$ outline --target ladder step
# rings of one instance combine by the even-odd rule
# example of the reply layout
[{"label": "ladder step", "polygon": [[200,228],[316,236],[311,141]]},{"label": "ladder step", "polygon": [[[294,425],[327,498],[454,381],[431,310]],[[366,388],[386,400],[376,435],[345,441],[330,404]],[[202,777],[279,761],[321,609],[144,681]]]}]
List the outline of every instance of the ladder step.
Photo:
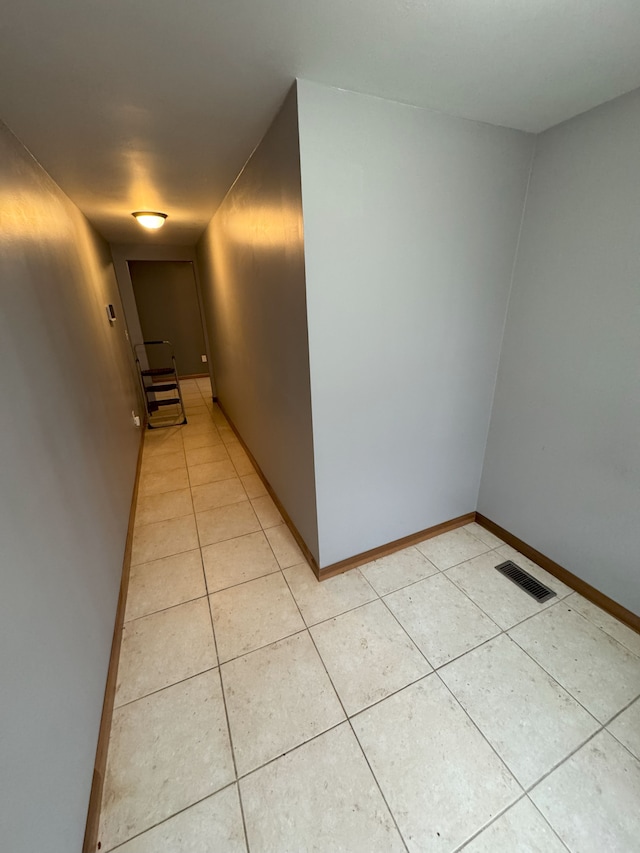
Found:
[{"label": "ladder step", "polygon": [[178,389],[177,383],[165,383],[163,384],[159,383],[157,384],[153,384],[149,386],[145,386],[145,393],[156,393],[169,391]]},{"label": "ladder step", "polygon": [[180,404],[180,398],[169,398],[169,399],[150,401],[148,402],[148,406],[150,411],[156,411],[159,407]]},{"label": "ladder step", "polygon": [[173,368],[151,368],[140,371],[143,376],[159,376],[174,375],[174,371]]}]

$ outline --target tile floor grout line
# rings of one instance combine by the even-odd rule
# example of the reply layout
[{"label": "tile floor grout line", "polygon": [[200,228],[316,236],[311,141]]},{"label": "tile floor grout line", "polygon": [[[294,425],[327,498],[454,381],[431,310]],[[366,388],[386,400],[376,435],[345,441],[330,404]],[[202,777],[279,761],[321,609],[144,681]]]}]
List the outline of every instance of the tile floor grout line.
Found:
[{"label": "tile floor grout line", "polygon": [[388,605],[384,598],[380,597],[379,599],[388,612],[392,617],[416,649],[417,649],[433,672],[436,669],[428,658],[425,652],[420,647],[408,631]]},{"label": "tile floor grout line", "polygon": [[[189,604],[207,597],[206,591],[204,594],[196,596],[153,610],[125,620],[122,626],[131,624],[140,620],[181,606],[184,604]],[[191,552],[183,552],[187,554]]]},{"label": "tile floor grout line", "polygon": [[[247,853],[250,853],[250,848],[243,803],[233,742],[233,737],[231,729],[229,712],[227,704],[224,682],[222,675],[222,664],[219,657],[215,627],[210,597],[208,595],[208,601],[210,620],[218,662],[218,674],[229,740],[229,746],[240,808],[244,836]],[[205,584],[206,582],[206,572],[205,574]]]},{"label": "tile floor grout line", "polygon": [[461,853],[468,844],[469,844],[507,813],[508,811],[527,798],[527,794],[523,791],[521,795],[514,801],[501,810],[482,826],[471,835],[467,837],[464,841],[452,850],[451,853]]},{"label": "tile floor grout line", "polygon": [[634,698],[624,707],[619,711],[614,714],[607,722],[602,725],[605,727],[607,727],[630,708],[632,705],[640,699],[640,690],[638,695]]},{"label": "tile floor grout line", "polygon": [[208,585],[207,575],[204,563],[204,558],[201,545],[200,551],[201,557],[202,567],[207,595],[207,603],[209,612],[210,622],[216,656],[218,664],[218,675],[223,703],[229,741],[229,746],[238,796],[242,821],[245,844],[248,853],[250,852],[247,829],[242,796],[238,782],[238,773],[233,742],[233,737],[231,729],[230,720],[221,668],[222,664],[219,652],[212,606]]},{"label": "tile floor grout line", "polygon": [[[561,687],[562,690],[566,693],[588,714],[604,727],[607,723],[603,723],[597,718],[593,712],[588,709],[581,699],[578,698],[569,688],[563,684],[540,662],[523,646],[519,643],[517,639],[511,636],[508,632],[524,623],[519,623],[513,626],[504,632],[518,647],[557,684]],[[553,608],[558,606],[561,603],[565,601],[562,599],[540,613],[534,615],[539,616],[543,613],[550,612]],[[588,620],[576,611],[570,608],[571,612],[575,612],[585,621],[590,624]],[[606,633],[597,628],[597,626],[593,626],[604,634]],[[530,618],[522,621],[528,621],[535,616]],[[618,643],[623,649],[625,647]],[[615,642],[614,638],[609,638]]]},{"label": "tile floor grout line", "polygon": [[[408,853],[408,847],[392,810],[383,791],[380,783],[372,768],[368,758],[353,726],[351,718],[347,711],[326,664],[317,646],[311,630],[307,628],[311,641],[340,704],[345,715],[345,719],[359,748],[368,768],[396,829],[399,837],[405,849],[406,853]],[[293,597],[292,589],[291,593]]]},{"label": "tile floor grout line", "polygon": [[563,840],[558,831],[545,816],[531,798],[527,792],[526,794],[526,799],[549,828],[567,852],[568,853],[572,853],[567,843]]},{"label": "tile floor grout line", "polygon": [[624,743],[620,739],[614,732],[610,731],[608,727],[612,721],[631,707],[640,698],[640,694],[636,698],[617,714],[607,723],[602,726],[602,730],[604,731],[617,741],[618,744],[635,760],[640,763],[640,755],[637,755]]},{"label": "tile floor grout line", "polygon": [[[309,627],[306,628],[307,632],[319,659],[341,707],[345,718],[367,765],[373,779],[391,818],[406,852],[409,853],[407,845],[398,825],[396,818],[383,792],[380,784],[373,770],[355,731],[349,715],[326,664],[318,648],[312,633]],[[305,622],[302,612],[285,575],[283,570],[283,576],[293,598],[300,613],[301,619]]]},{"label": "tile floor grout line", "polygon": [[[467,562],[469,562],[479,556],[485,556],[489,553],[499,549],[490,549],[487,551],[472,558],[468,558],[456,564],[445,569],[441,569],[420,551],[417,546],[422,543],[417,543],[417,545],[411,546],[408,546],[416,548],[424,559],[431,565],[434,570],[431,574],[425,576],[409,582],[398,587],[386,593],[378,594],[381,598],[385,596],[391,595],[402,590],[415,585],[423,581],[438,575],[445,575],[450,569],[457,568]],[[366,568],[387,558],[383,557],[358,567],[361,569]],[[405,549],[401,549],[401,551],[394,553],[402,553]],[[430,537],[434,539],[438,537]],[[385,555],[389,557],[393,555]],[[429,541],[428,539],[423,541]],[[372,585],[370,581],[368,582]]]},{"label": "tile floor grout line", "polygon": [[595,731],[589,735],[559,761],[557,762],[534,782],[529,785],[525,788],[525,793],[528,795],[551,775],[604,730],[605,726],[599,724]]},{"label": "tile floor grout line", "polygon": [[[207,599],[207,605],[209,613],[210,622],[212,633],[212,637],[214,645],[214,649],[216,658],[216,666],[212,667],[188,677],[180,680],[157,690],[140,697],[127,703],[123,703],[123,704],[116,707],[114,705],[114,712],[119,709],[124,708],[149,696],[153,695],[176,685],[192,679],[207,672],[211,672],[217,668],[220,673],[220,666],[216,643],[215,632],[213,627],[213,623],[210,604],[207,593],[204,597]],[[193,806],[216,793],[219,791],[215,791],[210,794],[206,797],[194,803],[189,804],[186,808],[172,814],[163,820],[154,825],[150,827],[146,827],[142,832],[134,836],[132,836],[114,847],[110,848],[110,850],[114,850],[126,843],[127,843],[134,838],[138,837],[161,823],[163,823],[171,818]],[[205,586],[205,590],[207,590],[207,585],[206,574],[204,570],[204,563],[203,561],[201,547],[196,548],[198,549],[190,549],[190,551],[198,551],[200,556],[201,569],[203,573],[204,582]],[[189,489],[191,501],[193,506],[193,499],[191,493],[191,489]],[[227,727],[229,731],[229,727],[228,716],[227,718]],[[237,784],[237,773],[236,775],[236,779],[233,784]],[[179,433],[181,438],[183,444],[182,433]],[[158,560],[165,559],[163,558],[158,558]],[[124,626],[125,622],[123,625],[123,633],[124,631]],[[225,788],[230,786],[228,785],[223,787]],[[125,608],[127,603],[125,600]],[[189,553],[187,552],[179,552],[182,553]],[[154,561],[146,561],[149,562],[156,562]],[[140,563],[142,564],[137,565],[144,565],[144,563]],[[225,715],[226,713],[226,706],[225,708]],[[197,526],[196,528],[196,534],[197,532]],[[173,554],[168,556],[174,556]],[[198,600],[197,598],[192,600]],[[170,607],[165,609],[171,609]],[[144,618],[143,616],[138,618]],[[219,673],[219,677],[221,681],[221,679]],[[136,508],[137,510],[137,503]],[[223,700],[224,702],[224,695]],[[199,542],[199,536],[198,539]],[[222,691],[222,685],[221,688]]]},{"label": "tile floor grout line", "polygon": [[258,766],[249,770],[238,776],[238,784],[249,777],[305,746],[317,740],[332,731],[348,723],[348,719],[343,719],[338,722],[333,724],[322,731],[304,740]]},{"label": "tile floor grout line", "polygon": [[229,783],[184,807],[178,810],[167,817],[150,826],[112,847],[108,849],[101,849],[101,853],[111,853],[120,849],[125,845],[139,838],[154,829],[166,823],[181,814],[213,797],[222,792],[236,785],[238,783],[235,780]]},{"label": "tile floor grout line", "polygon": [[[620,645],[627,649],[631,654],[640,659],[640,650],[636,652],[620,640],[619,640],[605,628],[597,624],[597,622],[589,616],[582,613],[578,608],[574,607],[573,609],[594,626],[610,637]],[[614,617],[604,611],[602,611],[605,615],[610,616],[616,621],[616,623],[629,630],[635,635],[640,634],[633,629],[618,620]],[[570,594],[564,597],[563,601],[567,602],[573,595],[581,595],[575,589]],[[590,604],[591,604],[599,610],[602,609],[582,596],[581,597]]]},{"label": "tile floor grout line", "polygon": [[183,684],[200,676],[214,671],[219,668],[219,663],[213,666],[174,681],[168,684],[150,691],[119,705],[114,705],[114,711],[123,709],[128,707],[151,696],[157,695],[178,685]]},{"label": "tile floor grout line", "polygon": [[[207,602],[214,645],[218,667],[218,674],[226,721],[229,744],[242,822],[246,851],[250,853],[250,847],[241,789],[239,783],[237,766],[233,742],[233,735],[231,730],[230,719],[225,690],[224,681],[222,677],[222,663],[220,659],[211,599],[209,592],[208,582],[199,530],[197,529],[198,540],[200,543],[200,551],[202,568],[207,596]],[[193,503],[193,493],[191,493],[192,501]]]},{"label": "tile floor grout line", "polygon": [[[488,738],[482,731],[479,726],[471,716],[462,703],[449,687],[437,671],[436,674],[440,682],[462,711],[484,741],[489,747],[499,761],[516,784],[522,793],[526,794],[525,786],[520,782],[505,760],[502,758]],[[516,801],[515,799],[512,804]]]},{"label": "tile floor grout line", "polygon": [[399,838],[405,849],[406,853],[409,853],[408,845],[400,828],[395,815],[382,789],[381,784],[376,775],[372,767],[368,757],[358,737],[353,725],[352,720],[348,717],[347,722],[370,772],[373,779],[396,829]]}]

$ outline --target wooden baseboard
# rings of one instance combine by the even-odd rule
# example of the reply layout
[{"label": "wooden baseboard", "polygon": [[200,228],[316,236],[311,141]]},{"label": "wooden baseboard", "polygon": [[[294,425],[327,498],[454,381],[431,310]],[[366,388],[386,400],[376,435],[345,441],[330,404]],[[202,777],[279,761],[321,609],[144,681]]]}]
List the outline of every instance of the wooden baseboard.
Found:
[{"label": "wooden baseboard", "polygon": [[218,404],[243,448],[249,457],[253,465],[304,555],[319,581],[322,581],[425,540],[443,533],[457,528],[474,521],[476,516],[475,511],[431,527],[359,554],[326,567],[320,568],[314,556],[311,552],[294,524],[244,441],[237,428],[220,402]]},{"label": "wooden baseboard", "polygon": [[209,378],[209,373],[201,373],[199,374],[178,375],[178,379],[181,380],[193,379],[202,378]]},{"label": "wooden baseboard", "polygon": [[640,633],[640,617],[571,572],[480,513],[476,513],[476,522],[481,525],[558,579],[590,601],[636,631]]},{"label": "wooden baseboard", "polygon": [[98,846],[99,820],[107,758],[108,745],[112,721],[125,610],[129,579],[132,543],[145,429],[142,429],[127,533],[118,602],[101,718],[84,839],[82,849],[83,853],[96,853]]},{"label": "wooden baseboard", "polygon": [[250,460],[267,491],[276,505],[285,523],[291,532],[303,553],[304,557],[313,569],[317,576],[319,572],[315,558],[311,552],[270,484],[250,450],[246,444],[233,421],[218,398],[214,396],[215,401],[224,415],[234,433]]},{"label": "wooden baseboard", "polygon": [[319,570],[319,580],[324,580],[352,569],[409,547],[425,540],[468,524],[475,520],[475,512],[471,512],[417,532],[333,564]]}]

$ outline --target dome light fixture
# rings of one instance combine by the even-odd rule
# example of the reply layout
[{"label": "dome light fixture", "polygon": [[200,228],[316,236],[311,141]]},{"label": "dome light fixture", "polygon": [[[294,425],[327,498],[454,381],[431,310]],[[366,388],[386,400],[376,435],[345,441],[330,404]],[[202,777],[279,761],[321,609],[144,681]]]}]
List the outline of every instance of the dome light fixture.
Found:
[{"label": "dome light fixture", "polygon": [[132,215],[137,221],[140,224],[147,229],[156,230],[162,227],[167,218],[167,214],[162,212],[144,210],[133,212]]}]

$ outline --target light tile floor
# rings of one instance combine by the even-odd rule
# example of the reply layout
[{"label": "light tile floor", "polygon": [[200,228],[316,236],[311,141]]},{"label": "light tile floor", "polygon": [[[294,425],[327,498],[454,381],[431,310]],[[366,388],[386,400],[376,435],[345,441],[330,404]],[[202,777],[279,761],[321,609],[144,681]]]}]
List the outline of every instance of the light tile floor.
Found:
[{"label": "light tile floor", "polygon": [[[184,382],[188,425],[146,434],[134,536],[132,565],[101,819],[101,851],[191,853],[379,853],[464,850],[471,853],[640,851],[640,638],[474,523],[319,584],[219,409],[211,403],[208,380]],[[540,606],[494,570],[495,565],[511,557],[557,591],[557,597]]]}]

